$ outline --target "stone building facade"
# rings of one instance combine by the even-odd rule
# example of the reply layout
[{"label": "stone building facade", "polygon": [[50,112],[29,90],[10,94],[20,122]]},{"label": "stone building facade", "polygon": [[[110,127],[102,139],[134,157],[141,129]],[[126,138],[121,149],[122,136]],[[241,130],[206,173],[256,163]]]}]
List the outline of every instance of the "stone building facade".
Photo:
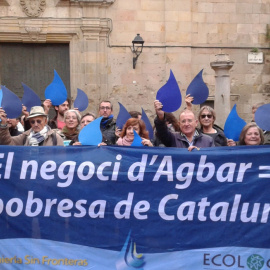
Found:
[{"label": "stone building facade", "polygon": [[[0,42],[35,43],[69,43],[70,59],[70,84],[71,98],[76,98],[76,88],[82,89],[89,95],[89,110],[96,111],[98,104],[101,100],[112,100],[117,115],[119,101],[129,110],[139,110],[144,109],[150,118],[154,118],[153,102],[159,88],[164,85],[169,77],[170,69],[174,73],[184,98],[187,87],[194,77],[203,69],[203,79],[210,89],[209,102],[215,101],[216,77],[216,72],[210,65],[218,60],[218,55],[227,55],[227,59],[233,63],[228,71],[230,85],[229,89],[230,107],[236,104],[239,115],[247,121],[250,121],[252,104],[263,101],[269,103],[270,97],[270,7],[269,0],[215,0],[73,0],[0,0]],[[145,41],[142,54],[139,56],[135,70],[132,65],[132,41],[138,32]],[[263,63],[248,62],[248,55],[252,50],[263,52]],[[215,104],[215,109],[224,114],[228,113],[219,104]]]}]

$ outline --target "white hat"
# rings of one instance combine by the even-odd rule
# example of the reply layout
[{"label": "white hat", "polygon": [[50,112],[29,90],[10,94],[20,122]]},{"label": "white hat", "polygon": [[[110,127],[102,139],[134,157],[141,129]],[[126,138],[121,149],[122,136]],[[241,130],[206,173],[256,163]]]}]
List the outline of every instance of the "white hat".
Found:
[{"label": "white hat", "polygon": [[43,107],[39,106],[33,106],[31,109],[30,114],[27,118],[27,120],[34,117],[38,116],[42,116],[47,117],[47,116],[44,111]]}]

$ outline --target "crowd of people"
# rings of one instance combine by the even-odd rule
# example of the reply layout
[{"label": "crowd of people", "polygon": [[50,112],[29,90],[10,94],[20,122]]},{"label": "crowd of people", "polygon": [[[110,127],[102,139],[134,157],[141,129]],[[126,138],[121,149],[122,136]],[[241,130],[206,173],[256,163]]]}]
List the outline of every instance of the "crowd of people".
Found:
[{"label": "crowd of people", "polygon": [[[190,151],[207,147],[269,144],[269,132],[261,130],[256,124],[254,120],[254,116],[256,109],[261,105],[257,104],[252,108],[253,120],[244,127],[240,135],[238,142],[226,138],[222,129],[215,124],[216,116],[214,109],[208,106],[202,106],[197,118],[192,110],[192,97],[186,96],[186,108],[180,113],[179,120],[171,113],[164,112],[162,103],[157,100],[153,103],[156,113],[156,117],[154,121],[154,138],[150,139],[145,123],[141,118],[141,113],[136,111],[130,111],[130,117],[124,125],[122,129],[117,128],[113,113],[113,106],[111,102],[106,100],[100,102],[98,110],[99,117],[102,117],[100,124],[100,128],[102,135],[102,141],[101,145],[113,145],[128,146],[132,145],[135,131],[141,138],[141,146],[150,146],[187,148]],[[50,100],[45,100],[42,106],[34,106],[28,113],[23,105],[22,118],[12,119],[8,118],[3,108],[0,108],[0,145],[21,145],[30,146],[81,145],[79,138],[79,134],[82,129],[97,118],[94,113],[88,112],[82,115],[76,108],[71,109],[71,102],[68,98],[64,103],[58,106],[53,106]],[[50,109],[55,109],[55,117],[49,120],[49,113]]]}]

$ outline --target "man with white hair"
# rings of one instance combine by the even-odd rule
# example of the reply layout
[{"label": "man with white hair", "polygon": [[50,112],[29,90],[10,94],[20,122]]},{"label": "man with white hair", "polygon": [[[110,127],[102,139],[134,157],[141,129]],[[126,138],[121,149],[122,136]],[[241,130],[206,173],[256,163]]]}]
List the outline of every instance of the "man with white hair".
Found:
[{"label": "man with white hair", "polygon": [[163,105],[159,100],[155,100],[154,105],[157,116],[155,120],[155,125],[157,132],[158,136],[161,140],[164,145],[168,147],[188,148],[190,152],[193,148],[198,150],[202,147],[214,147],[214,143],[212,138],[210,136],[203,134],[197,129],[198,121],[192,111],[187,109],[182,112],[179,117],[179,125],[182,132],[170,132],[167,127],[166,123],[165,114],[162,109]]},{"label": "man with white hair", "polygon": [[29,115],[26,119],[30,121],[31,129],[30,129],[17,136],[11,136],[9,132],[7,121],[7,116],[3,108],[0,108],[0,120],[1,118],[0,127],[0,145],[14,145],[37,146],[44,146],[63,145],[63,141],[61,137],[53,130],[47,125],[47,116],[44,111],[44,110],[40,105],[32,107]]}]

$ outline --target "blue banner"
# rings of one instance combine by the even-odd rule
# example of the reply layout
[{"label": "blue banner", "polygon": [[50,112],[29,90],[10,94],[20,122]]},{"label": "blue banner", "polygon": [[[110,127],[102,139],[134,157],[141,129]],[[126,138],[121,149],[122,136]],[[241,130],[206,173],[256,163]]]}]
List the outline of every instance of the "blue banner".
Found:
[{"label": "blue banner", "polygon": [[270,195],[270,146],[218,147],[189,152],[185,149],[140,147],[20,147],[2,146],[0,152],[0,256],[0,269],[82,269],[117,270],[146,269],[183,269],[187,270],[212,269],[270,269],[270,238],[269,229]]}]

